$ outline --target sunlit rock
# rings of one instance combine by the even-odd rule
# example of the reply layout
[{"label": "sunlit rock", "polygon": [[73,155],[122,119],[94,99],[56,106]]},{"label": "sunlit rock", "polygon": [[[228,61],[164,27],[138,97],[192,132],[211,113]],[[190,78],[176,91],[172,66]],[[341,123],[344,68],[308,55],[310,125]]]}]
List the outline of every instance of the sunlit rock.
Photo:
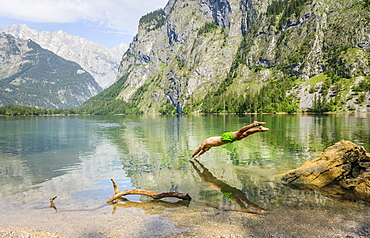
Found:
[{"label": "sunlit rock", "polygon": [[341,141],[327,148],[319,158],[303,163],[301,167],[287,173],[281,178],[281,182],[292,187],[302,189],[313,189],[318,190],[325,196],[339,200],[349,200],[351,201],[360,199],[366,201],[370,201],[370,156],[363,147],[348,141]]}]

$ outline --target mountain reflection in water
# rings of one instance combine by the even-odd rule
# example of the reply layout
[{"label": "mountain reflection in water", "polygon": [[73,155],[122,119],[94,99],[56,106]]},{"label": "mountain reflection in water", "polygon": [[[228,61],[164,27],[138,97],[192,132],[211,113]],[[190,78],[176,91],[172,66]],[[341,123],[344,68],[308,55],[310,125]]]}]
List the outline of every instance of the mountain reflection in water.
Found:
[{"label": "mountain reflection in water", "polygon": [[[326,148],[341,140],[349,140],[370,150],[370,114],[334,114],[332,115],[205,115],[155,116],[143,115],[109,116],[43,117],[28,117],[0,118],[0,198],[3,203],[29,204],[58,195],[57,208],[62,201],[72,206],[76,199],[94,207],[96,203],[104,202],[112,194],[110,179],[113,178],[127,189],[137,188],[161,192],[168,191],[189,193],[194,200],[241,210],[242,208],[272,211],[281,207],[292,209],[306,207],[327,208],[335,205],[318,191],[297,190],[286,187],[278,182],[279,175],[289,170],[299,167],[302,163],[315,158]],[[189,157],[205,138],[238,128],[255,120],[266,122],[271,131],[249,137],[242,141],[215,148],[200,157],[198,162],[189,163]],[[204,183],[199,182],[199,175]]]},{"label": "mountain reflection in water", "polygon": [[[351,202],[350,206],[333,201],[319,191],[293,189],[278,182],[281,175],[300,166],[304,162],[317,158],[323,150],[341,140],[348,140],[370,151],[370,114],[292,115],[257,115],[182,115],[178,116],[142,115],[53,117],[0,117],[0,226],[23,226],[54,230],[58,232],[68,232],[67,237],[84,237],[86,230],[95,234],[106,228],[108,237],[113,222],[128,229],[129,222],[145,224],[148,220],[154,229],[146,233],[166,236],[164,227],[158,234],[158,223],[169,217],[177,221],[177,225],[192,229],[188,237],[226,236],[267,237],[272,234],[278,237],[360,237],[367,237],[370,217],[370,204],[363,201]],[[265,121],[270,129],[269,133],[259,133],[244,140],[215,148],[200,157],[198,161],[189,162],[189,157],[204,139],[234,130],[254,121]],[[137,188],[159,192],[176,192],[187,193],[193,198],[190,203],[174,200],[153,201],[141,196],[127,196],[127,201],[120,202],[114,207],[104,202],[113,195],[112,185],[110,179],[114,179],[124,191]],[[53,208],[49,208],[49,199],[58,195]],[[130,227],[136,235],[135,226]],[[223,226],[223,233],[217,228]],[[261,216],[259,212],[268,211]]]}]

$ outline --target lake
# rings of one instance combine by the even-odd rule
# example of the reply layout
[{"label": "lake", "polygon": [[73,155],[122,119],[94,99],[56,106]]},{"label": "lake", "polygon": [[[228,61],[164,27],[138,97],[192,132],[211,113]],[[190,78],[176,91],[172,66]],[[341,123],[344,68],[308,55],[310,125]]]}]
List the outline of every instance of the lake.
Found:
[{"label": "lake", "polygon": [[[212,115],[152,116],[147,115],[28,117],[0,117],[0,220],[0,226],[32,227],[38,229],[57,232],[67,237],[106,237],[114,233],[117,237],[184,236],[204,235],[229,236],[283,236],[314,237],[320,234],[336,237],[364,237],[370,233],[369,204],[363,201],[344,201],[326,197],[316,191],[295,190],[281,184],[278,179],[284,172],[298,167],[304,162],[319,157],[323,150],[341,140],[348,140],[370,151],[370,113],[352,114],[304,115]],[[240,141],[211,149],[199,158],[199,162],[188,159],[205,138],[236,130],[254,121],[265,121],[270,131],[254,134]],[[153,201],[147,197],[138,195],[127,195],[127,200],[115,205],[104,204],[114,193],[110,179],[115,179],[120,190],[139,188],[159,192],[176,192],[187,193],[194,199],[189,203],[172,199]],[[252,215],[231,197],[236,193],[244,194],[246,204],[253,209],[268,211],[265,215]],[[49,206],[49,199],[54,197],[57,211]],[[218,189],[218,184],[222,184],[229,189]],[[206,220],[213,228],[203,224]]]}]

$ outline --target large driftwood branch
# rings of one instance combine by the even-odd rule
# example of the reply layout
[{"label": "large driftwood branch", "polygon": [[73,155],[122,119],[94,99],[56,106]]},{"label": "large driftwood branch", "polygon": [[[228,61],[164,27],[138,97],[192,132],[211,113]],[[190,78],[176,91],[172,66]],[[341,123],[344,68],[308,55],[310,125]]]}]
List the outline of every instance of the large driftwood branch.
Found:
[{"label": "large driftwood branch", "polygon": [[108,200],[107,199],[107,203],[111,203],[118,198],[122,196],[133,194],[136,194],[148,196],[153,198],[154,199],[159,199],[167,197],[175,197],[181,199],[190,201],[191,197],[187,194],[183,193],[173,192],[157,193],[153,191],[151,191],[140,189],[134,189],[122,191],[119,191],[117,185],[113,179],[111,179],[113,186],[115,194],[115,195]]}]

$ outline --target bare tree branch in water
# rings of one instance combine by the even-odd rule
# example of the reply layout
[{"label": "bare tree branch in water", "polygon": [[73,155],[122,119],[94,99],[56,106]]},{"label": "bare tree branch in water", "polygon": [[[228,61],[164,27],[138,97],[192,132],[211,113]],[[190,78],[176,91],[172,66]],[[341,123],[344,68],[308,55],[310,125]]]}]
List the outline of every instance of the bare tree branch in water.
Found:
[{"label": "bare tree branch in water", "polygon": [[114,196],[107,200],[107,203],[111,203],[118,198],[122,196],[124,196],[132,194],[136,194],[148,196],[153,198],[154,199],[159,199],[167,197],[175,197],[181,199],[190,201],[191,197],[186,193],[171,192],[157,193],[153,191],[151,191],[140,189],[134,189],[122,191],[119,191],[118,187],[114,180],[112,179],[111,179],[113,186],[115,194]]}]

